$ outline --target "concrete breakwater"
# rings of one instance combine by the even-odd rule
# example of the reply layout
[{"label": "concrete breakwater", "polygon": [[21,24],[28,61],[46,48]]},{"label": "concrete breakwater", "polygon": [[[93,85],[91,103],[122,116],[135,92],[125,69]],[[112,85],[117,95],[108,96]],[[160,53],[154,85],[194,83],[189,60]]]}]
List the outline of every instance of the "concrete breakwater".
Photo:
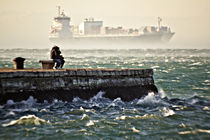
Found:
[{"label": "concrete breakwater", "polygon": [[140,98],[148,94],[148,92],[152,92],[157,93],[158,91],[154,83],[153,76],[153,69],[67,69],[59,70],[27,69],[20,70],[6,69],[0,69],[0,103],[2,104],[6,103],[8,99],[13,99],[11,100],[18,101],[25,100],[32,96],[39,102],[43,102],[45,100],[51,101],[55,99],[66,101],[72,101],[73,97],[78,97],[82,99],[89,99],[95,95],[100,91],[104,92],[103,96],[108,98],[113,99],[120,97],[123,101],[130,101],[136,98]]}]

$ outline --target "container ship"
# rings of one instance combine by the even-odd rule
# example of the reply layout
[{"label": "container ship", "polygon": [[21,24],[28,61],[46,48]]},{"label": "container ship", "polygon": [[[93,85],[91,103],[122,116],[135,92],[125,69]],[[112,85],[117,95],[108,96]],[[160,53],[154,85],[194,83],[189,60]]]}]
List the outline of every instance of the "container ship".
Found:
[{"label": "container ship", "polygon": [[58,43],[56,44],[63,43],[86,43],[88,42],[93,43],[100,42],[98,43],[107,42],[123,43],[128,42],[149,43],[153,43],[158,42],[162,43],[167,42],[172,38],[175,33],[171,31],[170,27],[160,25],[162,20],[159,16],[158,18],[158,25],[156,26],[148,26],[142,27],[138,29],[134,29],[132,28],[126,29],[122,27],[104,27],[103,25],[103,21],[95,20],[93,19],[95,18],[87,18],[79,25],[78,26],[74,25],[70,25],[71,18],[65,15],[64,11],[60,12],[60,5],[58,8],[58,14],[55,18],[54,16],[53,24],[51,27],[49,38],[52,43]]}]

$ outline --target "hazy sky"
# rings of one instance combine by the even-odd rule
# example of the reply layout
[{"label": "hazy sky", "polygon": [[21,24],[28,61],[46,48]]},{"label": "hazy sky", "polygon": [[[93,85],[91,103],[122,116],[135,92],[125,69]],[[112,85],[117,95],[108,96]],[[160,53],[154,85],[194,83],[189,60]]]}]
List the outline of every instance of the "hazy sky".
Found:
[{"label": "hazy sky", "polygon": [[203,46],[210,46],[210,0],[0,0],[0,48],[15,47],[24,47],[33,48],[34,46],[47,48],[49,44],[48,36],[53,17],[57,15],[57,11],[56,6],[59,5],[64,9],[66,14],[71,17],[72,20],[71,25],[76,25],[83,21],[84,18],[91,17],[104,21],[104,25],[111,26],[135,27],[137,28],[146,25],[156,25],[158,16],[163,17],[163,24],[170,26],[172,31],[176,32],[175,36],[171,39],[170,44],[186,45],[197,45],[198,47]]}]

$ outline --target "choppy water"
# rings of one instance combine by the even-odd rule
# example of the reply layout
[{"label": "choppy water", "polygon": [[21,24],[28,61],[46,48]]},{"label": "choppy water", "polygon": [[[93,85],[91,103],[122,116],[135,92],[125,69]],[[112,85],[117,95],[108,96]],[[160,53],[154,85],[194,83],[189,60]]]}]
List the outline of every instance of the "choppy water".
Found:
[{"label": "choppy water", "polygon": [[[210,139],[210,50],[182,49],[175,50],[171,49],[137,49],[133,50],[61,50],[66,59],[65,68],[153,68],[155,83],[159,90],[159,94],[155,95],[151,93],[143,99],[136,99],[130,102],[123,102],[119,97],[113,101],[102,97],[103,92],[99,92],[96,96],[87,101],[76,98],[71,103],[55,100],[51,103],[37,103],[35,98],[31,97],[26,101],[16,102],[9,100],[7,104],[0,106],[0,139],[91,139],[157,139]],[[26,57],[25,68],[39,68],[42,66],[37,62],[41,59],[49,59],[49,50],[32,49],[34,50],[18,49],[8,50],[4,49],[0,49],[0,67],[13,67],[12,59],[18,56]]]}]

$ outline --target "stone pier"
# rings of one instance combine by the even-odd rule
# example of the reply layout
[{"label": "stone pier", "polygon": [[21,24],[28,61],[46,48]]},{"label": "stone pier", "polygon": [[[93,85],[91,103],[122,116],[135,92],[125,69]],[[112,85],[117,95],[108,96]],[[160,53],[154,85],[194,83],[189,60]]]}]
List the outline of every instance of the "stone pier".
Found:
[{"label": "stone pier", "polygon": [[0,104],[6,103],[8,99],[13,99],[11,100],[18,101],[25,100],[32,96],[39,102],[43,102],[44,100],[51,101],[55,99],[66,101],[72,101],[73,98],[76,97],[87,100],[94,96],[100,91],[104,92],[103,96],[107,98],[114,99],[119,97],[125,101],[130,101],[136,98],[140,98],[146,95],[150,92],[158,93],[158,91],[154,83],[153,76],[153,69],[65,69],[61,70],[37,69],[25,69],[21,70],[7,69],[0,69]]}]

